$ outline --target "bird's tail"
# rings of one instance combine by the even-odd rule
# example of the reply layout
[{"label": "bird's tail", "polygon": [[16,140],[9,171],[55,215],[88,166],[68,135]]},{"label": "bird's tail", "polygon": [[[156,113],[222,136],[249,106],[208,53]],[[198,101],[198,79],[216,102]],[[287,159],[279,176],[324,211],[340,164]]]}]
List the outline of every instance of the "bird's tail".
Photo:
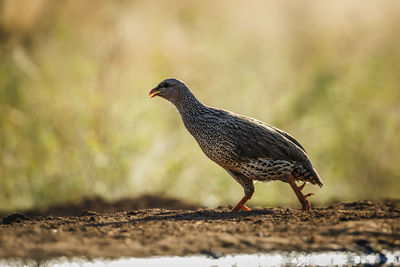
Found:
[{"label": "bird's tail", "polygon": [[310,173],[312,177],[311,180],[313,184],[316,184],[321,187],[323,186],[323,182],[316,170],[312,167],[311,168],[311,169]]},{"label": "bird's tail", "polygon": [[300,179],[298,180],[303,180],[312,183],[312,184],[316,184],[321,187],[323,186],[323,182],[316,170],[315,170],[310,162],[303,162],[299,164],[299,165],[294,171],[293,173],[294,177]]}]

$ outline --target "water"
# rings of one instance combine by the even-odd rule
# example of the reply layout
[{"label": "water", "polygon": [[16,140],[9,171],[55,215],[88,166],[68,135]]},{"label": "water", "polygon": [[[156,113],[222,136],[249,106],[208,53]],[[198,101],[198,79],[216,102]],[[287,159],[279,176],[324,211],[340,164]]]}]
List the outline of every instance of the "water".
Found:
[{"label": "water", "polygon": [[217,258],[213,258],[201,255],[180,257],[176,256],[151,257],[147,258],[130,258],[108,259],[98,259],[88,260],[80,258],[73,258],[61,257],[41,262],[37,262],[33,260],[14,259],[6,260],[0,260],[0,266],[57,266],[61,267],[66,266],[159,266],[183,267],[190,266],[219,266],[223,267],[234,266],[308,266],[331,266],[354,265],[375,265],[379,264],[394,265],[400,265],[400,251],[388,252],[379,253],[370,253],[370,254],[351,252],[331,252],[309,253],[299,253],[295,252],[287,253],[241,254],[228,255]]}]

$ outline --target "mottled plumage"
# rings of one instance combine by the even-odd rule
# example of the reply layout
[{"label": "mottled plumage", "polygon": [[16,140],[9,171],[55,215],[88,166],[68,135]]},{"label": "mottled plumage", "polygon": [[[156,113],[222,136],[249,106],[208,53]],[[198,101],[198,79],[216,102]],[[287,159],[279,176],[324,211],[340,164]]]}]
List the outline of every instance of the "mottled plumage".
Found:
[{"label": "mottled plumage", "polygon": [[[303,147],[295,139],[285,132],[258,120],[223,110],[206,106],[199,101],[184,83],[175,79],[166,79],[151,91],[152,96],[158,95],[172,102],[178,110],[185,126],[195,139],[203,151],[208,157],[226,170],[236,180],[244,187],[245,199],[235,207],[235,211],[248,208],[243,205],[252,195],[254,191],[254,181],[263,181],[281,180],[295,186],[294,181],[303,181],[322,186],[322,182],[312,165]],[[303,187],[295,187],[295,192],[305,209],[309,210],[309,204],[305,198],[310,195],[303,196],[300,191]],[[299,193],[304,197],[303,201]]]}]

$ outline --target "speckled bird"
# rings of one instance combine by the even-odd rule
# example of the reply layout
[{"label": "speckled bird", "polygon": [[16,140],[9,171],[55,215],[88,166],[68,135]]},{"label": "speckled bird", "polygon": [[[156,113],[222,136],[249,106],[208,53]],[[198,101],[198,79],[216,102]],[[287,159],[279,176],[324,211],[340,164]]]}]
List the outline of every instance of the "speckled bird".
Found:
[{"label": "speckled bird", "polygon": [[[227,171],[244,189],[244,196],[230,211],[250,210],[245,204],[252,196],[254,192],[254,181],[264,182],[278,180],[288,183],[294,191],[304,210],[310,212],[311,208],[307,198],[314,193],[303,195],[302,190],[307,182],[318,185],[322,188],[323,183],[313,166],[303,146],[289,134],[264,122],[228,111],[207,106],[200,102],[183,82],[173,78],[169,78],[163,81],[148,94],[152,97],[159,96],[171,102],[178,110],[187,129],[195,139],[204,153],[211,159]],[[298,187],[295,181],[305,182]]]}]

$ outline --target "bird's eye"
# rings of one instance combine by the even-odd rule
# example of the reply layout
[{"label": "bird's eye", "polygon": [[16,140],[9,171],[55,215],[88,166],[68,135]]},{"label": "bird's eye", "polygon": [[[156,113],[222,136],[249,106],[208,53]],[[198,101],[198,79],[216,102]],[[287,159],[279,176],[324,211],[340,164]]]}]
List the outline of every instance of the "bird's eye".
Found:
[{"label": "bird's eye", "polygon": [[170,84],[168,83],[164,83],[163,87],[166,88],[170,86]]}]

